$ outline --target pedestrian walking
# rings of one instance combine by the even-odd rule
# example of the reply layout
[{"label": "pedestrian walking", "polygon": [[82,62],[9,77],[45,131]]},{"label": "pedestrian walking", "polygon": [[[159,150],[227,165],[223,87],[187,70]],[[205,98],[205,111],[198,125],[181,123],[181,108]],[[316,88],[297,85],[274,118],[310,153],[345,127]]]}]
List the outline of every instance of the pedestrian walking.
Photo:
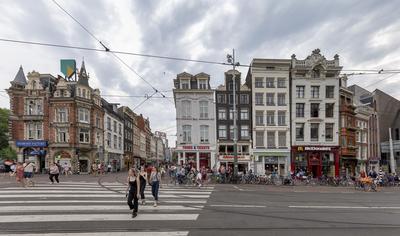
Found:
[{"label": "pedestrian walking", "polygon": [[154,198],[154,207],[157,207],[158,203],[158,195],[159,187],[161,176],[156,167],[153,167],[150,177],[150,181],[152,188],[152,194]]},{"label": "pedestrian walking", "polygon": [[136,218],[138,211],[138,200],[140,196],[139,189],[140,191],[140,184],[139,175],[135,169],[131,168],[128,173],[127,181],[128,185],[127,190],[126,188],[127,203],[131,211],[132,209],[132,218]]},{"label": "pedestrian walking", "polygon": [[55,164],[53,162],[50,166],[49,171],[49,178],[51,182],[51,184],[54,184],[54,182],[53,178],[55,178],[56,182],[59,183],[59,172],[60,174],[58,166]]},{"label": "pedestrian walking", "polygon": [[24,177],[24,168],[21,162],[18,162],[16,168],[16,179],[17,183],[22,183],[20,184],[24,185],[24,181],[23,183]]},{"label": "pedestrian walking", "polygon": [[97,165],[98,164],[94,163],[92,165],[92,174],[95,176],[97,176],[97,172],[98,170]]},{"label": "pedestrian walking", "polygon": [[107,172],[110,173],[112,168],[111,164],[109,163],[107,167]]},{"label": "pedestrian walking", "polygon": [[30,162],[28,161],[30,160],[26,160],[24,167],[24,169],[25,187],[28,186],[33,186],[33,184],[34,184],[32,180],[33,176],[33,174],[35,167],[36,167],[34,163]]},{"label": "pedestrian walking", "polygon": [[145,205],[145,197],[144,190],[145,192],[146,183],[148,179],[148,176],[146,171],[145,170],[144,166],[142,166],[140,170],[139,176],[140,182],[140,193],[141,197],[142,205]]},{"label": "pedestrian walking", "polygon": [[202,175],[201,171],[198,171],[197,175],[196,176],[196,182],[199,188],[202,186]]}]

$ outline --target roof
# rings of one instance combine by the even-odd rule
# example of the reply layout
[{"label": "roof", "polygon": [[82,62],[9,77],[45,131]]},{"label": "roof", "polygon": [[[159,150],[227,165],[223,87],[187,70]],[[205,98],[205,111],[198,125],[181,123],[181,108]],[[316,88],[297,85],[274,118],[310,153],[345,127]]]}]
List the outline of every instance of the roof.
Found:
[{"label": "roof", "polygon": [[78,77],[79,77],[77,84],[88,86],[89,86],[88,81],[88,76],[85,68],[85,64],[83,60],[82,63]]},{"label": "roof", "polygon": [[27,83],[27,81],[23,71],[22,65],[21,65],[14,79],[11,83],[17,84],[20,85],[26,85]]}]

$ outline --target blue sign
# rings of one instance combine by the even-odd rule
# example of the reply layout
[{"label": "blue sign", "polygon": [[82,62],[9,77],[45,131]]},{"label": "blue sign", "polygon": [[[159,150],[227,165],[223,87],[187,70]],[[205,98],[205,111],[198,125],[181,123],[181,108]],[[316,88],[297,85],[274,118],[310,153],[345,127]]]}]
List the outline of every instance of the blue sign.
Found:
[{"label": "blue sign", "polygon": [[19,147],[46,147],[48,146],[48,142],[44,140],[17,140],[16,142],[16,146]]}]

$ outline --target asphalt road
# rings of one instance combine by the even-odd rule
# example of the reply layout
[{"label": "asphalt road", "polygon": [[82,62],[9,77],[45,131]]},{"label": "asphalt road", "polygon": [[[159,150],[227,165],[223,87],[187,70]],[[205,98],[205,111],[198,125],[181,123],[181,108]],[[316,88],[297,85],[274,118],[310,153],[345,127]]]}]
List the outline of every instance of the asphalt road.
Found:
[{"label": "asphalt road", "polygon": [[165,185],[160,189],[160,205],[156,209],[151,205],[152,201],[149,187],[146,192],[149,205],[139,207],[139,216],[132,220],[125,202],[123,181],[124,173],[101,177],[83,176],[74,176],[61,178],[62,183],[58,185],[50,185],[44,176],[38,177],[36,186],[28,189],[16,187],[12,180],[0,177],[0,234],[53,235],[158,235],[219,235],[325,235],[400,235],[400,188],[385,188],[378,192],[361,192],[348,188],[322,187],[284,187],[249,185],[215,185],[200,189],[188,186],[184,187]]}]

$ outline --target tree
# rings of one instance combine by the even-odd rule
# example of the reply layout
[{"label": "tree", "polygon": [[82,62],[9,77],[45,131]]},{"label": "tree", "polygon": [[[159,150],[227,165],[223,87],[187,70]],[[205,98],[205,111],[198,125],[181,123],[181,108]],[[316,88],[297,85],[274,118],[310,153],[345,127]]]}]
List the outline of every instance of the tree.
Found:
[{"label": "tree", "polygon": [[16,160],[17,158],[17,153],[10,147],[6,147],[0,150],[0,159],[9,160]]},{"label": "tree", "polygon": [[9,133],[8,126],[9,110],[5,108],[0,108],[0,149],[2,149],[8,147],[8,131]]}]

